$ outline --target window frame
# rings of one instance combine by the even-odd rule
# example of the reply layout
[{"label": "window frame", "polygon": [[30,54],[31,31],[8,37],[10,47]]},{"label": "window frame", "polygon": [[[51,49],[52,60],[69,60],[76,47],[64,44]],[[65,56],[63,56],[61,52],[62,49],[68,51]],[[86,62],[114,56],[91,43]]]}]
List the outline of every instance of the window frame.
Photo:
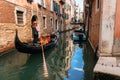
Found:
[{"label": "window frame", "polygon": [[46,0],[40,0],[41,4],[45,9],[46,7]]},{"label": "window frame", "polygon": [[99,11],[100,5],[100,0],[96,0],[96,11]]},{"label": "window frame", "polygon": [[50,21],[50,26],[53,27],[53,18],[51,16]]},{"label": "window frame", "polygon": [[55,19],[55,29],[58,30],[58,19]]},{"label": "window frame", "polygon": [[[14,10],[15,17],[15,21],[16,25],[20,26],[24,26],[26,23],[26,9],[22,7],[18,6],[16,7],[15,8],[15,12]],[[17,11],[23,12],[23,23],[21,24],[18,23]]]},{"label": "window frame", "polygon": [[[42,20],[43,28],[47,28],[46,25],[46,23],[47,19],[45,14],[42,18]],[[44,19],[45,17],[45,21],[44,23]]]},{"label": "window frame", "polygon": [[17,24],[19,25],[23,25],[24,23],[24,19],[23,18],[24,12],[22,11],[16,10],[17,20]]}]

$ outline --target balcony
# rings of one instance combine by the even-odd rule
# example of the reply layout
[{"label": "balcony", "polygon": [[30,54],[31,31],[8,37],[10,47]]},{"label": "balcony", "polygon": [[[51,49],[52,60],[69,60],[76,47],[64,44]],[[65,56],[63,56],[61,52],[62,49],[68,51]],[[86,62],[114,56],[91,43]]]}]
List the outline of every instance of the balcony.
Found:
[{"label": "balcony", "polygon": [[62,5],[65,4],[65,0],[59,0],[59,1]]}]

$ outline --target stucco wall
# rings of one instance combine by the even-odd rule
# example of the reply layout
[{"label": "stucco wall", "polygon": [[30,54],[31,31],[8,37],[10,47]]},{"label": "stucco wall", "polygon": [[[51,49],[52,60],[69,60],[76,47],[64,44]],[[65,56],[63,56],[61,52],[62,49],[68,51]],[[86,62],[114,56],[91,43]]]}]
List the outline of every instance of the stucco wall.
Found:
[{"label": "stucco wall", "polygon": [[101,11],[102,16],[100,17],[102,17],[101,21],[100,36],[100,42],[99,47],[100,55],[106,55],[104,56],[108,55],[108,56],[112,54],[113,45],[114,35],[114,25],[115,23],[114,24],[115,20],[116,4],[116,0],[101,0],[103,1],[102,12]]}]

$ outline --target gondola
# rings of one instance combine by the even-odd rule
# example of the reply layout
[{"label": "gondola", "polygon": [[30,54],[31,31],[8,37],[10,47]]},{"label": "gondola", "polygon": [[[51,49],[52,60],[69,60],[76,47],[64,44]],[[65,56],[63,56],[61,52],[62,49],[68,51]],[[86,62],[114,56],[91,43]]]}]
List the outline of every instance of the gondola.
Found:
[{"label": "gondola", "polygon": [[[34,54],[38,53],[42,53],[42,47],[39,43],[37,44],[33,44],[32,42],[28,43],[25,43],[21,42],[18,36],[18,32],[16,29],[15,42],[15,47],[19,52],[26,53]],[[55,47],[56,43],[57,45],[57,39],[56,41],[52,41],[49,43],[43,46],[44,50],[45,51],[46,51],[51,48]]]}]

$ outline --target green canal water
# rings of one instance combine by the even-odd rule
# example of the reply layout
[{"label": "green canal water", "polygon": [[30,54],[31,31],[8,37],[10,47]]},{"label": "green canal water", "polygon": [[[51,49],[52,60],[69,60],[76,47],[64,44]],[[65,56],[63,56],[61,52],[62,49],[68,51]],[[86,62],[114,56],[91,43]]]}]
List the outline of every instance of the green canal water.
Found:
[{"label": "green canal water", "polygon": [[71,38],[72,31],[68,31],[70,32],[62,33],[60,36],[57,46],[45,52],[45,62],[41,53],[39,54],[31,54],[21,53],[16,50],[13,50],[6,54],[2,56],[0,56],[0,80],[93,80],[93,68],[95,64],[96,60],[93,52],[89,44],[90,43],[82,44],[73,44],[73,42]]}]

